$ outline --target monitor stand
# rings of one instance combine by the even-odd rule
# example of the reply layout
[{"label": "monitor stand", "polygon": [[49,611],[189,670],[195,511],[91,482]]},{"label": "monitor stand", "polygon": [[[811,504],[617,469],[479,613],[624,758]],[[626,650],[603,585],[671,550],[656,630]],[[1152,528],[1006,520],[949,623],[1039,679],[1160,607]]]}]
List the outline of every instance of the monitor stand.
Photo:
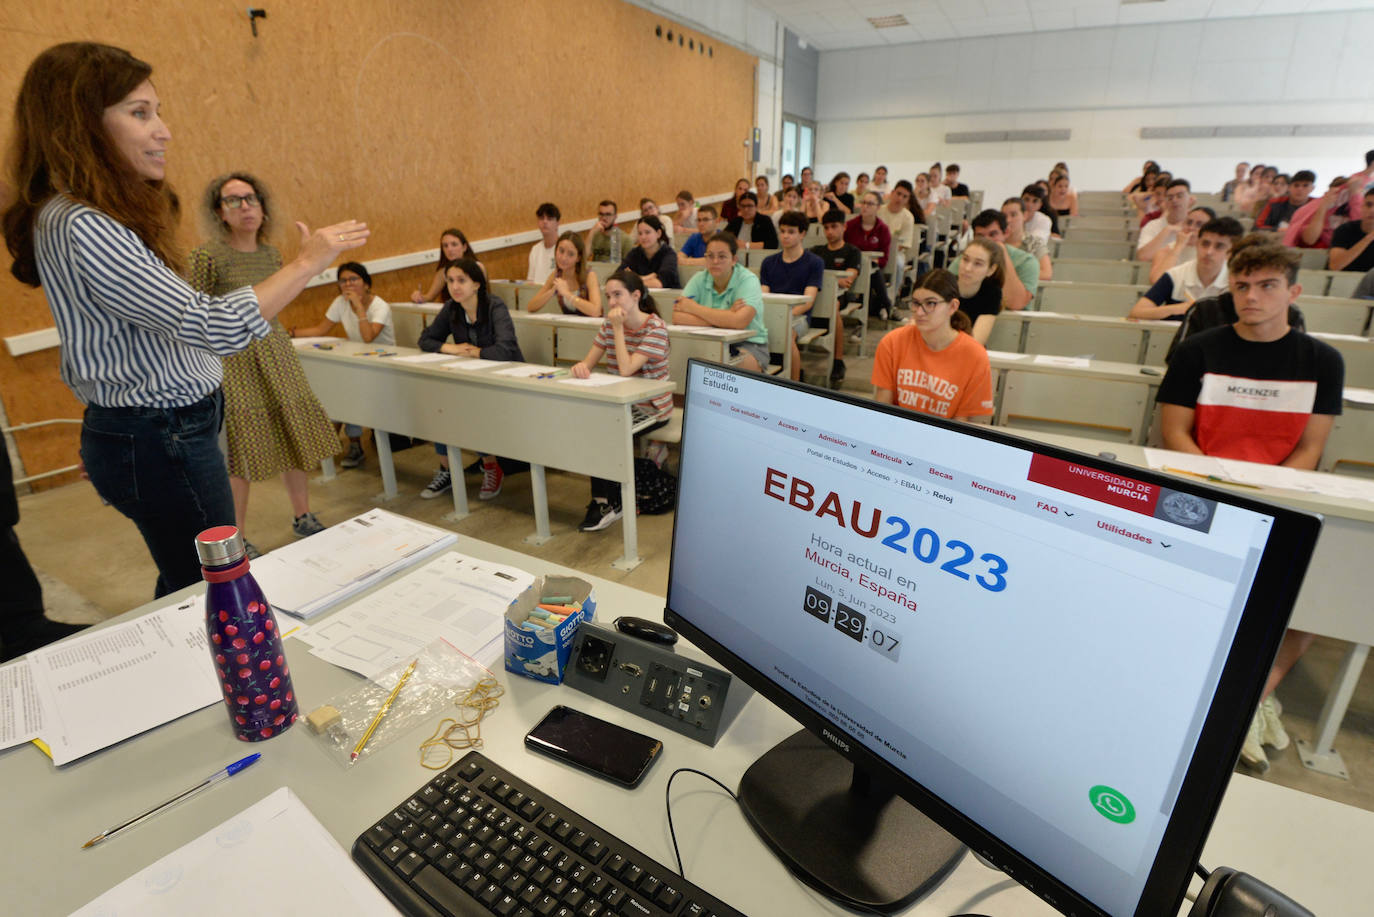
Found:
[{"label": "monitor stand", "polygon": [[801,730],[756,759],[740,780],[738,799],[747,819],[777,856],[803,881],[840,903],[887,913],[902,909],[936,886],[957,864],[967,848],[907,802],[878,784],[866,773],[807,730]]}]

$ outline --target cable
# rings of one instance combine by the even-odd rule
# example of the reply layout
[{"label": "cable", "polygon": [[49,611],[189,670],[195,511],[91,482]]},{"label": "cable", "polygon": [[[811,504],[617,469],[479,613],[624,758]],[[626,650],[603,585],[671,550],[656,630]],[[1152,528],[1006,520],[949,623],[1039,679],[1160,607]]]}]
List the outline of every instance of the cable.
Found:
[{"label": "cable", "polygon": [[1205,882],[1210,878],[1211,873],[1199,862],[1194,868],[1196,874]]},{"label": "cable", "polygon": [[678,873],[682,878],[686,879],[673,823],[670,794],[672,783],[676,776],[684,772],[696,774],[710,780],[722,789],[738,804],[738,797],[735,792],[720,781],[712,776],[694,768],[678,768],[672,772],[665,787],[665,807],[667,811],[667,817]]}]

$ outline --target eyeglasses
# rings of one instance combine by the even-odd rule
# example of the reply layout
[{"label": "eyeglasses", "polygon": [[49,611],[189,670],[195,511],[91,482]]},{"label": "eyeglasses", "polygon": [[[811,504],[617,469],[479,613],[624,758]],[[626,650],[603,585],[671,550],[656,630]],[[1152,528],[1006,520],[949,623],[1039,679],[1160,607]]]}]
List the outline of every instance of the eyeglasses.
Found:
[{"label": "eyeglasses", "polygon": [[222,204],[232,210],[236,210],[245,205],[256,207],[260,205],[260,197],[255,193],[251,193],[244,195],[236,195],[222,196],[220,200]]},{"label": "eyeglasses", "polygon": [[913,299],[911,303],[913,310],[923,313],[931,313],[941,306],[946,304],[947,301],[940,299],[917,300]]},{"label": "eyeglasses", "polygon": [[617,213],[614,211],[599,211],[598,214],[599,217],[612,219],[616,217]]}]

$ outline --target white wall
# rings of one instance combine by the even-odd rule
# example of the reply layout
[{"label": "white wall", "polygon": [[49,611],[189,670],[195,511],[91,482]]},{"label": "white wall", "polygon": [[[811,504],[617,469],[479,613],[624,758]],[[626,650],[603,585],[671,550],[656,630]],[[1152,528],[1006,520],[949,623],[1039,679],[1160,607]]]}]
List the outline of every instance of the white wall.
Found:
[{"label": "white wall", "polygon": [[[818,102],[817,175],[825,177],[840,169],[868,172],[881,161],[897,177],[909,177],[935,160],[959,162],[969,186],[986,189],[988,202],[1011,196],[1062,159],[1069,164],[1074,186],[1085,190],[1120,189],[1149,157],[1191,181],[1197,191],[1218,190],[1240,160],[1273,164],[1283,171],[1312,168],[1322,186],[1332,177],[1362,168],[1364,150],[1374,148],[1374,136],[1141,140],[1141,126],[1374,122],[1374,59],[1365,36],[1374,34],[1374,11],[1086,29],[822,53]],[[1073,133],[1068,142],[945,144],[946,131],[1068,127]]]}]

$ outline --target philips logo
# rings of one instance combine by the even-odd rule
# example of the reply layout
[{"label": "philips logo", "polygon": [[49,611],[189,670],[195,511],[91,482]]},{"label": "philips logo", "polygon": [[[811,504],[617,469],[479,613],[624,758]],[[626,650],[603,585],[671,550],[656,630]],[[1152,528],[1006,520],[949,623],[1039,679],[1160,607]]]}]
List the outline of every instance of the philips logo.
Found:
[{"label": "philips logo", "polygon": [[822,728],[821,735],[825,738],[846,752],[851,751],[850,746],[847,741],[836,736],[827,729]]}]

